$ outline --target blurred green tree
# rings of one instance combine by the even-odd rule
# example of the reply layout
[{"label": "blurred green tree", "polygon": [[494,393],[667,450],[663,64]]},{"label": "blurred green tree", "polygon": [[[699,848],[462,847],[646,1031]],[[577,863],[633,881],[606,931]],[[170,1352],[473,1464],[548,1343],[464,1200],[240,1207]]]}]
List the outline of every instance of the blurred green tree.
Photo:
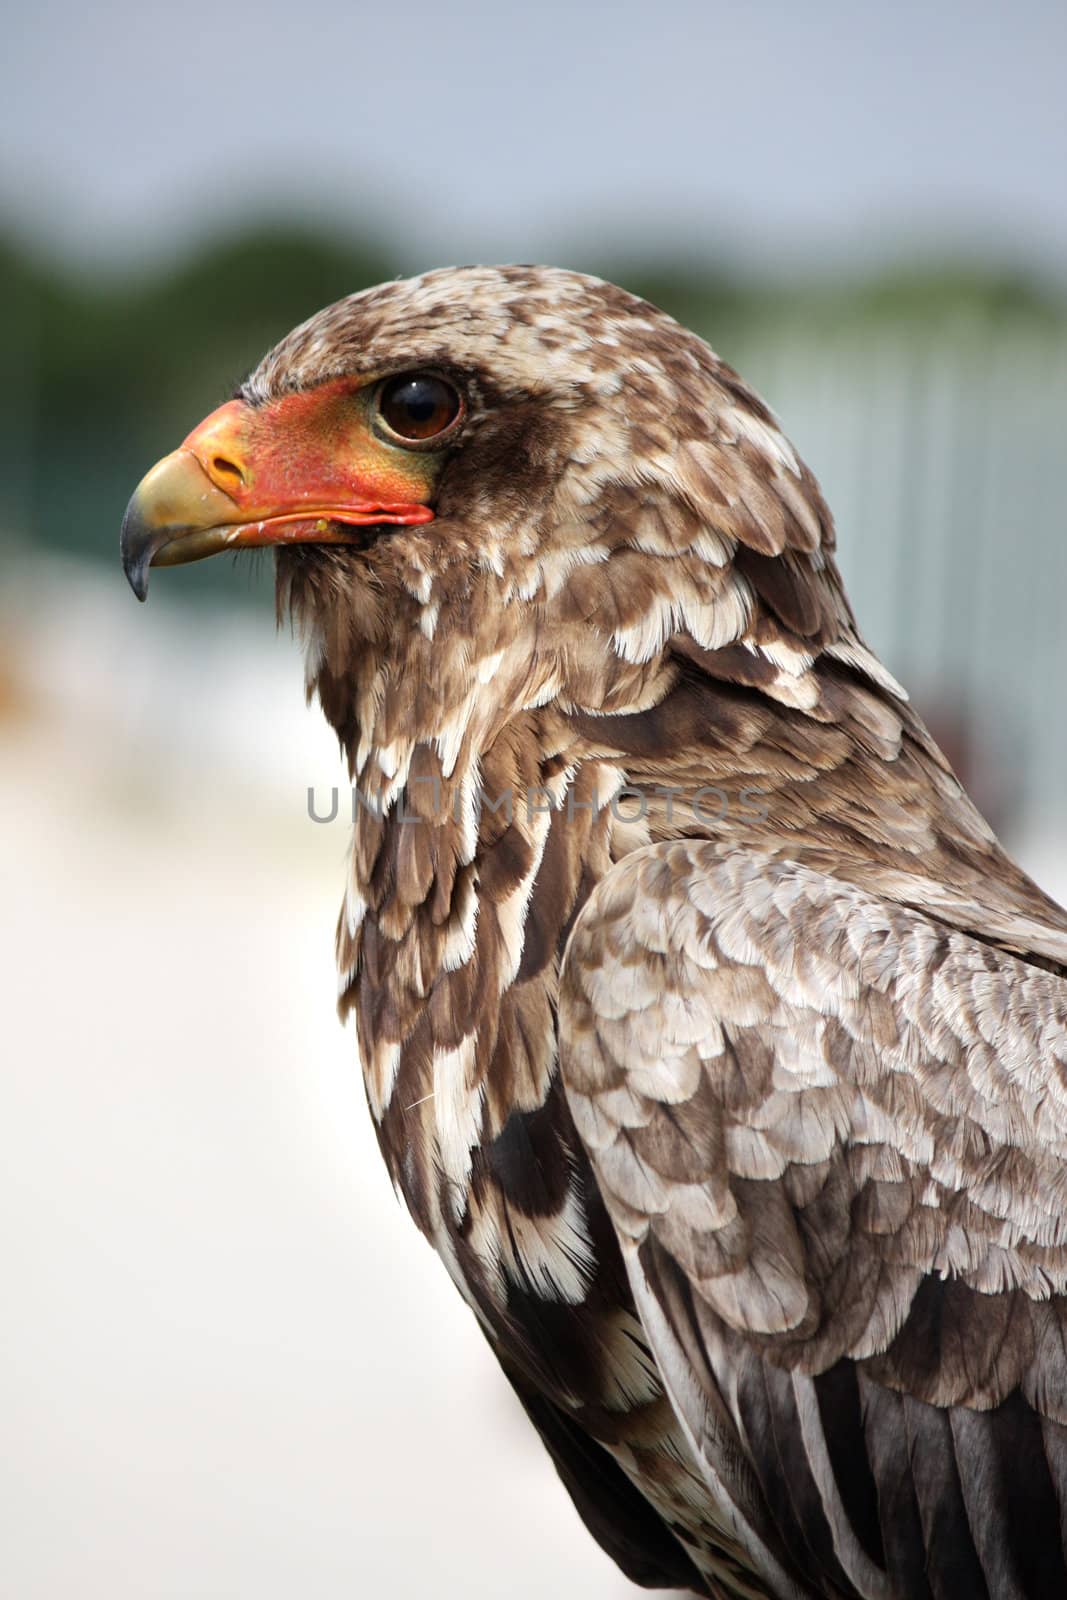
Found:
[{"label": "blurred green tree", "polygon": [[[88,276],[43,261],[11,242],[0,241],[0,303],[6,319],[7,382],[0,389],[0,534],[39,548],[113,560],[125,499],[148,465],[168,450],[215,404],[222,402],[272,342],[324,304],[396,274],[396,258],[377,241],[345,241],[287,223],[251,227],[209,244],[178,266],[127,281]],[[596,260],[583,265],[644,295],[705,335],[728,361],[754,329],[773,339],[801,328],[809,336],[877,322],[932,330],[957,316],[991,320],[1006,315],[1061,321],[1063,305],[1021,279],[946,263],[893,271],[856,284],[815,278],[804,282],[745,280],[696,264],[680,265],[665,254],[659,260]],[[226,564],[206,563],[182,583],[181,594],[190,600],[232,578]]]}]

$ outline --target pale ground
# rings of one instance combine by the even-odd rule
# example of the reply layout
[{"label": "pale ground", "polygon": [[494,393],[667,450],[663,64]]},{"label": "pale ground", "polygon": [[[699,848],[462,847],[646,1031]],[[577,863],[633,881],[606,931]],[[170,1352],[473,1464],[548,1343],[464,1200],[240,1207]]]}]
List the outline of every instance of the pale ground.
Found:
[{"label": "pale ground", "polygon": [[0,1597],[10,1600],[340,1600],[351,1596],[617,1599],[634,1592],[586,1534],[465,1306],[391,1191],[372,1133],[351,1038],[335,1020],[332,933],[342,886],[345,828],[307,820],[307,782],[325,794],[336,773],[332,744],[317,714],[303,709],[300,658],[263,615],[196,634],[155,595],[144,611],[115,583],[58,575],[39,598],[3,619],[6,716],[0,724],[3,1015],[0,1127]]},{"label": "pale ground", "polygon": [[[633,1591],[586,1535],[458,1295],[392,1195],[373,1138],[350,1037],[335,1022],[331,932],[340,893],[345,828],[307,820],[306,784],[325,794],[337,774],[330,737],[302,701],[298,655],[262,615],[194,630],[157,592],[143,611],[113,582],[61,570],[20,586],[17,610],[8,599],[0,658],[4,976],[0,1185],[0,1417],[0,1596],[24,1600],[334,1600],[354,1596],[621,1599]],[[1065,889],[1064,852],[1032,840],[1028,855],[1050,888]]]}]

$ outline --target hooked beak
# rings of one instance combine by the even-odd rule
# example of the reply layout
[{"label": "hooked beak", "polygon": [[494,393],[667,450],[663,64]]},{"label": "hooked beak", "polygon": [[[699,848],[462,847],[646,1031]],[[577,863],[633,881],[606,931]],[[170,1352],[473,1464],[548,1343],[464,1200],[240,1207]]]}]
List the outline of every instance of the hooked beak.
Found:
[{"label": "hooked beak", "polygon": [[236,399],[220,407],[144,477],[131,498],[122,524],[120,548],[124,571],[138,600],[146,599],[150,567],[184,564],[227,550],[293,543],[366,544],[368,536],[356,530],[384,524],[422,524],[434,519],[426,500],[432,487],[420,462],[391,461],[370,431],[346,384],[334,383],[310,393],[289,395],[261,408]]}]

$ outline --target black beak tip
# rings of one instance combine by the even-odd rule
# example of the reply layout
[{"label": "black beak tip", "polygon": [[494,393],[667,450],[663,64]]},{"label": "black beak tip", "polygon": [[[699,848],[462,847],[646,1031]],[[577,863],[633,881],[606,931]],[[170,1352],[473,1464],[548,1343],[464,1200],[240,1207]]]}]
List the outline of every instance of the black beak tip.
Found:
[{"label": "black beak tip", "polygon": [[147,598],[150,566],[157,551],[166,540],[166,530],[151,529],[142,518],[135,493],[128,506],[123,521],[120,537],[120,550],[123,568],[127,579],[137,599],[142,602]]},{"label": "black beak tip", "polygon": [[148,568],[147,563],[137,564],[128,561],[125,565],[126,577],[138,601],[145,602],[147,598],[148,588]]}]

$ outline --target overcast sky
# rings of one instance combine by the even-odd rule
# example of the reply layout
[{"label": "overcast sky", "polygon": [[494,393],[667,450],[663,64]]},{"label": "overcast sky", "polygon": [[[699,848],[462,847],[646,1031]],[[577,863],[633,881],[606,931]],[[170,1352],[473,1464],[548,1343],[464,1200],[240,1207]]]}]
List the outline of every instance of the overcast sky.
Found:
[{"label": "overcast sky", "polygon": [[462,259],[592,258],[606,241],[645,255],[682,245],[775,271],[908,249],[913,239],[950,239],[1063,276],[1067,269],[1067,114],[1064,109],[1067,13],[1063,0],[1020,0],[1009,7],[980,0],[732,4],[650,0],[642,4],[504,6],[449,0],[367,4],[360,0],[198,0],[157,9],[139,0],[23,5],[8,19],[0,78],[0,205],[22,230],[119,263],[180,250],[219,221],[299,207],[338,226],[391,234],[411,267]]}]

